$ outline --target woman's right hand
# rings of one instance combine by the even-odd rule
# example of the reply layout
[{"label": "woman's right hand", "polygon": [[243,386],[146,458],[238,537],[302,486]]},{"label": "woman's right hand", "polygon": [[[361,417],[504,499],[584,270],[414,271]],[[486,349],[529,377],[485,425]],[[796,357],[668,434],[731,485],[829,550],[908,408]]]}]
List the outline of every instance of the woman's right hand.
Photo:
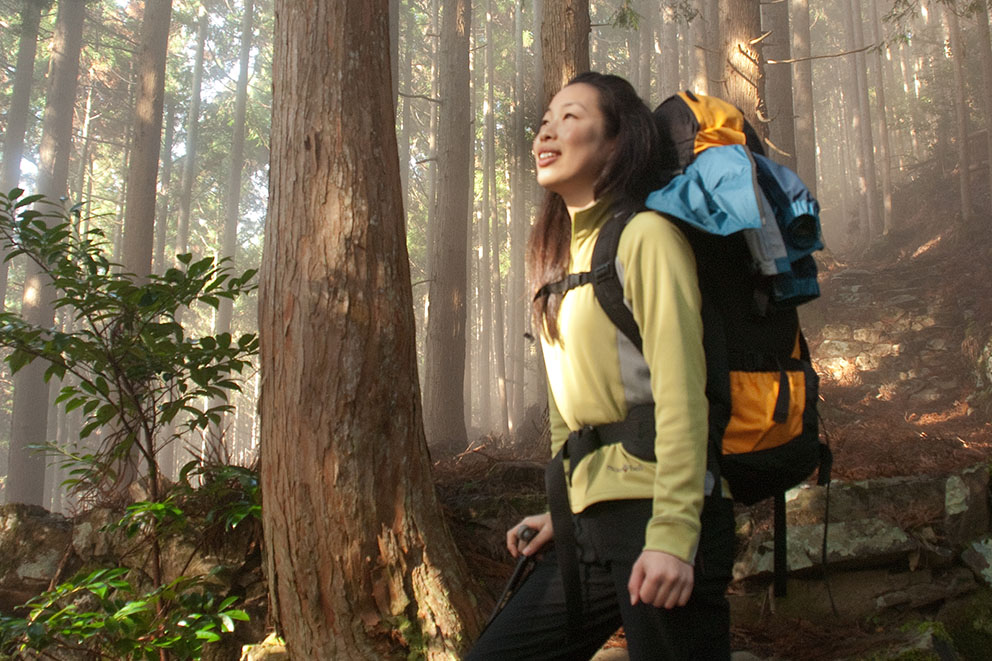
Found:
[{"label": "woman's right hand", "polygon": [[[549,541],[553,538],[553,529],[550,512],[529,516],[523,519],[516,525],[508,530],[506,534],[507,547],[511,555],[516,558],[521,554],[528,556],[532,555],[538,551]],[[518,548],[518,544],[521,540],[520,534],[525,526],[537,531],[536,535],[522,548]]]}]

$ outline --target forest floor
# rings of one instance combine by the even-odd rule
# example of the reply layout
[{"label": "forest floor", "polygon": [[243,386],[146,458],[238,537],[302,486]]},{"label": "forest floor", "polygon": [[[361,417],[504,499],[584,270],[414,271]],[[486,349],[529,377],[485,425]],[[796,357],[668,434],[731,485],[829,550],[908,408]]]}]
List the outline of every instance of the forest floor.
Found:
[{"label": "forest floor", "polygon": [[[821,370],[821,425],[835,455],[833,478],[841,480],[858,480],[876,477],[947,473],[992,458],[992,405],[979,391],[976,367],[992,326],[992,243],[986,241],[988,217],[967,228],[956,224],[945,209],[956,201],[946,199],[956,188],[937,187],[897,199],[895,213],[902,221],[898,228],[860,254],[841,257],[827,251],[820,259],[822,298],[802,308],[803,323],[814,356],[838,323],[883,337],[901,347],[899,354],[884,359],[875,369],[838,375]],[[546,459],[547,438],[534,437],[512,449],[500,447],[499,439],[484,439],[461,458],[436,465],[439,492],[468,563],[494,596],[498,595],[512,568],[502,542],[505,528],[542,505],[540,464]],[[826,659],[850,656],[854,644],[872,632],[806,622],[758,632],[734,627],[734,649],[748,649],[769,659]],[[889,301],[917,308],[916,314],[927,318],[926,328],[900,327]]]}]

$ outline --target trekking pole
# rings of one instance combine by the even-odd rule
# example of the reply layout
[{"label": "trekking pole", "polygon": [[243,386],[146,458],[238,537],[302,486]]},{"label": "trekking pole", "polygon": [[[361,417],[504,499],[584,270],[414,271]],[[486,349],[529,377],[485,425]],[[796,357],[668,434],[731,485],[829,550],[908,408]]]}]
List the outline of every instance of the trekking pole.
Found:
[{"label": "trekking pole", "polygon": [[[483,630],[487,629],[506,605],[521,582],[530,565],[534,560],[533,556],[521,555],[517,562],[516,566],[503,592],[497,602],[494,610],[487,622]],[[536,529],[523,525],[519,531],[517,545],[518,549],[531,541],[538,532]]]}]

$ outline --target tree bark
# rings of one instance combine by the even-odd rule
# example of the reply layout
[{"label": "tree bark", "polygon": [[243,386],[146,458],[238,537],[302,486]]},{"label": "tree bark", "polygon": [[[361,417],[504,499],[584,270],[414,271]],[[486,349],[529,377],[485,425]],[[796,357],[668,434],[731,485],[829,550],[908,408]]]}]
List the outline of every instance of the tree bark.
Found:
[{"label": "tree bark", "polygon": [[653,52],[654,40],[654,18],[657,11],[657,5],[651,0],[641,0],[639,12],[642,17],[638,32],[639,38],[639,50],[641,54],[641,61],[638,79],[636,83],[638,92],[647,104],[651,105]]},{"label": "tree bark", "polygon": [[429,305],[426,336],[425,389],[424,407],[427,438],[431,446],[448,452],[463,449],[466,438],[463,391],[467,276],[466,271],[467,211],[471,187],[468,158],[472,139],[469,100],[469,42],[471,27],[471,0],[446,0],[443,4],[439,88],[441,102],[438,136],[438,188],[435,209],[436,228],[432,235]]},{"label": "tree bark", "polygon": [[544,86],[543,107],[547,106],[553,96],[572,78],[579,73],[589,70],[589,37],[590,29],[589,0],[544,0],[541,28],[541,43],[543,63],[543,78]]},{"label": "tree bark", "polygon": [[762,45],[758,39],[761,35],[760,4],[752,0],[721,0],[719,6],[723,98],[740,108],[762,139],[768,136],[767,115],[765,104],[765,84]]},{"label": "tree bark", "polygon": [[123,264],[126,271],[144,278],[151,273],[156,203],[156,185],[161,147],[166,59],[172,8],[172,0],[146,3],[137,58],[138,62],[137,90],[133,123],[131,159],[127,173],[127,195],[125,203]]},{"label": "tree bark", "polygon": [[[52,46],[50,70],[39,158],[38,191],[53,201],[66,195],[72,140],[73,108],[76,94],[85,10],[85,4],[76,0],[60,0]],[[38,413],[38,403],[47,401],[49,387],[43,378],[46,365],[37,359],[15,374],[11,436],[8,467],[7,502],[41,505],[44,498],[45,461],[43,455],[28,449],[32,445],[40,445],[46,442],[46,416]],[[48,277],[30,260],[26,267],[21,313],[25,321],[47,329],[53,327],[55,294]]]},{"label": "tree bark", "polygon": [[[11,100],[5,119],[6,123],[3,145],[2,165],[0,165],[0,192],[6,194],[19,185],[20,171],[20,163],[23,155],[25,134],[30,113],[30,101],[37,47],[41,9],[49,3],[44,0],[23,0],[21,11],[21,28]],[[4,311],[8,284],[9,263],[6,259],[6,250],[0,246],[0,311]]]},{"label": "tree bark", "polygon": [[449,658],[461,652],[480,626],[464,565],[448,534],[433,489],[420,415],[412,302],[390,84],[386,0],[309,3],[298,0],[276,2],[269,216],[264,251],[260,298],[262,458],[263,517],[272,612],[286,638],[290,655],[296,659]]},{"label": "tree bark", "polygon": [[[769,117],[770,140],[777,149],[770,150],[771,156],[777,161],[795,170],[796,166],[796,138],[794,124],[792,64],[768,64],[766,68],[767,78],[767,102]],[[765,47],[764,54],[767,60],[785,61],[791,59],[791,47],[788,4],[784,1],[762,6],[762,25],[769,36],[762,42]]]},{"label": "tree bark", "polygon": [[678,28],[675,10],[671,6],[662,5],[661,55],[662,65],[658,76],[663,82],[662,88],[659,92],[660,103],[673,94],[679,91],[679,70],[680,62],[677,30]]},{"label": "tree bark", "polygon": [[792,39],[791,48],[792,57],[800,61],[792,64],[794,113],[795,117],[796,171],[815,197],[817,186],[816,137],[815,128],[812,78],[812,62],[806,58],[811,56],[810,35],[809,0],[790,0],[790,22]]}]

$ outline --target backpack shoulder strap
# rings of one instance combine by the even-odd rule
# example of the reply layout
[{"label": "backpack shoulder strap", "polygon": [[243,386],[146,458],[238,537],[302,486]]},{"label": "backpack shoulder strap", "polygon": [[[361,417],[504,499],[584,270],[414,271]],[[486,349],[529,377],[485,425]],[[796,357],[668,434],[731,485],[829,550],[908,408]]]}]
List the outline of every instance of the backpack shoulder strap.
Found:
[{"label": "backpack shoulder strap", "polygon": [[595,244],[592,257],[593,288],[597,300],[613,324],[634,344],[638,351],[643,353],[641,334],[631,311],[624,302],[623,289],[619,279],[616,267],[616,260],[620,237],[624,228],[633,217],[617,215],[610,219],[602,228]]}]

